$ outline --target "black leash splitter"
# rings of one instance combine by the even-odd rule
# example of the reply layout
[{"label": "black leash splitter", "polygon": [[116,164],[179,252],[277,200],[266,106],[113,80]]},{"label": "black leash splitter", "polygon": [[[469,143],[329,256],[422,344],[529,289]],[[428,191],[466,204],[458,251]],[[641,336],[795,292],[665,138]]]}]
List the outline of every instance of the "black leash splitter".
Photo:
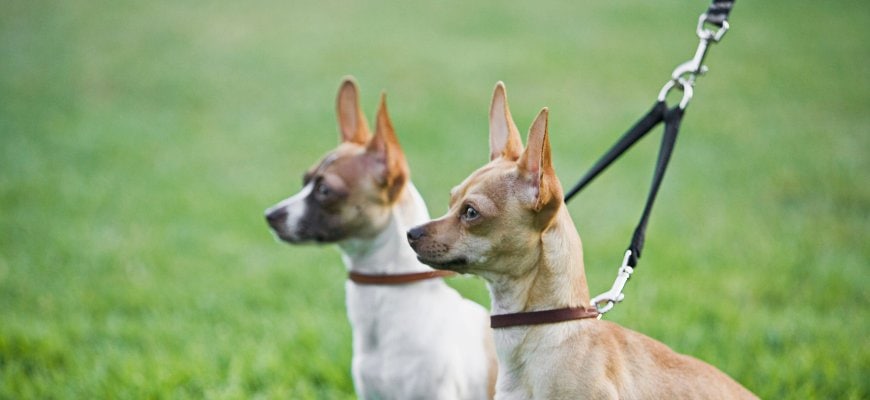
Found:
[{"label": "black leash splitter", "polygon": [[[696,78],[707,71],[703,63],[710,44],[719,42],[730,27],[727,20],[735,0],[714,0],[708,10],[700,16],[696,30],[700,42],[693,58],[677,66],[670,79],[661,89],[657,101],[649,112],[639,120],[605,153],[565,196],[565,202],[569,201],[617,159],[659,124],[664,122],[664,130],[651,185],[640,220],[634,231],[631,241],[626,251],[616,279],[610,290],[595,297],[590,302],[603,315],[624,299],[622,291],[637,265],[644,245],[646,232],[650,214],[672,154],[683,116],[688,105],[693,96],[693,88]],[[667,94],[675,88],[683,92],[682,98],[677,106],[669,109],[666,103]],[[715,26],[716,30],[706,29],[706,23]]]}]

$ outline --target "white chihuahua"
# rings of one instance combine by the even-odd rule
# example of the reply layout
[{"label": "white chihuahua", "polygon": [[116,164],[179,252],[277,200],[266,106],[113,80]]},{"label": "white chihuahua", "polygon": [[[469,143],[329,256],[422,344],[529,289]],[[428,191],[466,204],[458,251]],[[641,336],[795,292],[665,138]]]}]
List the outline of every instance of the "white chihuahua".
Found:
[{"label": "white chihuahua", "polygon": [[297,194],[266,210],[266,219],[279,238],[290,243],[313,242],[338,244],[350,276],[346,286],[347,311],[353,332],[353,377],[357,394],[363,399],[489,399],[493,396],[497,365],[487,312],[481,306],[463,298],[441,279],[444,274],[420,263],[404,238],[407,230],[430,219],[422,198],[409,180],[409,171],[387,112],[385,98],[381,96],[374,137],[369,132],[368,125],[359,105],[358,89],[352,78],[345,78],[338,93],[337,108],[342,142],[304,175],[303,189]]}]

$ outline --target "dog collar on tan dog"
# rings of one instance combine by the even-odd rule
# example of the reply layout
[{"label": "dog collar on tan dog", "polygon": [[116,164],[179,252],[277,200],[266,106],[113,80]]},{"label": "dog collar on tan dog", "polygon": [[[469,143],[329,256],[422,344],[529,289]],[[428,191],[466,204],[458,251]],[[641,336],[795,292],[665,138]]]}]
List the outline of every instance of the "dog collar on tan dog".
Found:
[{"label": "dog collar on tan dog", "polygon": [[491,315],[491,328],[502,328],[518,326],[545,324],[591,318],[596,318],[601,314],[594,308],[569,308],[560,309],[495,315]]},{"label": "dog collar on tan dog", "polygon": [[400,285],[425,280],[452,276],[457,273],[450,271],[437,270],[417,273],[399,274],[386,274],[380,275],[360,273],[354,271],[350,271],[348,277],[350,280],[358,284],[373,285]]}]

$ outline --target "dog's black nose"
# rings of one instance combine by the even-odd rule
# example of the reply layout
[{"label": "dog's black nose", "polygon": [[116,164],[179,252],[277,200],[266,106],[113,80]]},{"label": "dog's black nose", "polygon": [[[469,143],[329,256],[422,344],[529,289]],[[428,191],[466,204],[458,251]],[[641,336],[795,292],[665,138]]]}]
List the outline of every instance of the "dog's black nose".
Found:
[{"label": "dog's black nose", "polygon": [[426,230],[422,226],[418,226],[411,229],[407,232],[407,237],[410,244],[412,244],[416,241],[425,236],[426,236]]},{"label": "dog's black nose", "polygon": [[273,225],[284,220],[288,214],[285,208],[281,207],[267,214],[266,217],[267,222],[271,225]]}]

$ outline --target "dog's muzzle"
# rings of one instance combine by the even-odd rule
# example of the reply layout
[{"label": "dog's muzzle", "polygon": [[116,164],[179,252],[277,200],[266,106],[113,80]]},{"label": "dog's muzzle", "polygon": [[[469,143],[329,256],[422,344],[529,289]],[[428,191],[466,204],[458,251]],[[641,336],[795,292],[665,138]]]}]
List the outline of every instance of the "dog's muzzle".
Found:
[{"label": "dog's muzzle", "polygon": [[287,217],[288,213],[285,207],[281,207],[267,213],[265,216],[267,222],[273,230],[280,232]]}]

